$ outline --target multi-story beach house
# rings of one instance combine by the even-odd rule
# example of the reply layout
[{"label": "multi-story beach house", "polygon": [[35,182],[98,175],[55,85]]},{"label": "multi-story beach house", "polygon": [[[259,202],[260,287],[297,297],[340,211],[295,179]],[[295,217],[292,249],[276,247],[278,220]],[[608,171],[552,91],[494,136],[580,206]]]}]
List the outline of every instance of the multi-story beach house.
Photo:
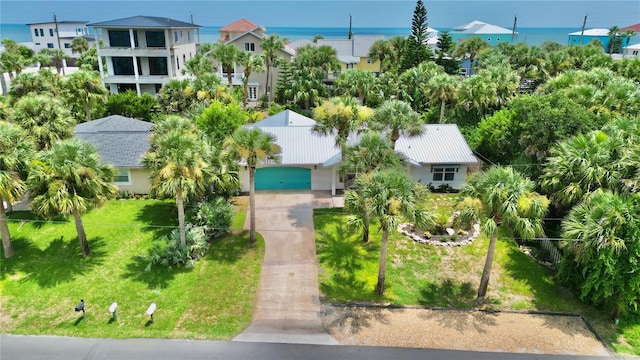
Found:
[{"label": "multi-story beach house", "polygon": [[459,43],[471,37],[478,37],[490,45],[494,46],[500,43],[511,42],[513,36],[517,36],[517,32],[514,33],[513,30],[490,24],[481,21],[475,20],[474,21],[455,27],[450,32],[453,41]]},{"label": "multi-story beach house", "polygon": [[[378,73],[380,70],[380,64],[379,60],[373,60],[369,58],[369,50],[374,43],[379,40],[384,40],[384,35],[355,35],[350,39],[318,39],[316,45],[319,46],[329,46],[334,49],[341,64],[341,72],[351,69],[358,69]],[[337,78],[339,73],[328,74],[328,80]]]},{"label": "multi-story beach house", "polygon": [[[610,40],[611,40],[609,34],[611,30],[604,28],[593,28],[569,33],[568,45],[585,45],[589,43],[593,40],[597,40],[601,42],[605,51],[607,51]],[[625,35],[626,30],[633,30],[633,26],[620,29],[619,38],[621,47],[619,50],[622,52],[627,45],[627,40],[631,40],[631,37]]]},{"label": "multi-story beach house", "polygon": [[59,21],[55,22],[46,22],[26,24],[30,27],[33,45],[33,49],[36,53],[44,49],[61,49],[65,54],[71,58],[68,65],[72,66],[79,54],[72,54],[71,44],[74,38],[79,37],[85,38],[92,47],[94,39],[90,34],[87,25],[89,21]]},{"label": "multi-story beach house", "polygon": [[[232,23],[222,27],[218,30],[220,34],[219,42],[227,44],[233,44],[240,50],[247,53],[256,54],[262,54],[261,40],[267,36],[267,29],[263,26],[254,23],[246,19],[242,18]],[[257,72],[253,71],[249,77],[248,88],[248,100],[250,105],[255,105],[260,97],[270,92],[269,85],[266,80],[266,72]],[[232,85],[237,86],[242,85],[244,68],[241,65],[235,64],[232,76]],[[286,45],[283,50],[277,52],[277,56],[287,61],[291,61],[296,53]],[[274,89],[279,76],[278,68],[272,68]],[[227,78],[227,74],[223,72],[222,66],[216,63],[219,74],[225,82]]]},{"label": "multi-story beach house", "polygon": [[[99,66],[103,82],[112,94],[132,90],[138,94],[147,93],[154,95],[159,92],[160,88],[170,80],[184,77],[181,73],[184,63],[195,55],[199,41],[199,25],[161,17],[140,16],[88,24],[93,27],[98,41],[102,41],[104,47],[98,47]],[[102,59],[106,60],[106,76],[103,67]]]}]

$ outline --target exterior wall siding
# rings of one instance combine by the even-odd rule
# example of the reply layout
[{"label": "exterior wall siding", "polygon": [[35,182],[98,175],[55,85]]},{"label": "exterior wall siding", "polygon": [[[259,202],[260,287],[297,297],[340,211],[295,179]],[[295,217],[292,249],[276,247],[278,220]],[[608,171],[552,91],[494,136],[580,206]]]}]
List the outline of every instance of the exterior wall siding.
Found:
[{"label": "exterior wall siding", "polygon": [[119,187],[120,191],[126,191],[131,193],[140,194],[147,194],[151,183],[150,180],[150,175],[148,170],[144,168],[131,168],[130,171],[130,185],[116,184]]},{"label": "exterior wall siding", "polygon": [[[413,167],[409,168],[409,173],[414,181],[420,182],[424,184],[430,184],[435,187],[437,187],[443,184],[447,184],[456,189],[461,189],[464,185],[466,180],[467,170],[467,164],[447,164],[446,167],[455,167],[459,169],[454,175],[454,181],[433,181],[433,174],[431,171],[432,164],[420,164],[423,166],[419,168]],[[439,166],[438,164],[433,166]]]}]

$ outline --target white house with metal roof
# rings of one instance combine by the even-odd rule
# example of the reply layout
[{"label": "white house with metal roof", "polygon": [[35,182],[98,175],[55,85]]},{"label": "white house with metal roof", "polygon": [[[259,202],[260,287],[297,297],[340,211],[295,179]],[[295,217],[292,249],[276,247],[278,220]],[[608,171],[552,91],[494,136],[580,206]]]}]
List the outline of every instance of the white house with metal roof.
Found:
[{"label": "white house with metal roof", "polygon": [[119,173],[114,183],[122,191],[139,194],[145,194],[149,192],[150,180],[149,172],[144,166],[141,160],[150,147],[150,138],[154,125],[153,123],[138,120],[117,115],[110,116],[79,124],[75,126],[75,136],[80,139],[91,144],[96,148],[102,163],[110,164],[118,169]]},{"label": "white house with metal roof", "polygon": [[[256,170],[255,185],[256,190],[280,190],[293,189],[328,190],[334,194],[345,187],[336,169],[341,157],[340,149],[335,146],[335,138],[331,136],[319,136],[312,132],[314,120],[289,111],[280,113],[247,127],[260,129],[275,136],[277,145],[281,148],[280,163],[260,164]],[[434,124],[425,126],[423,135],[411,138],[401,137],[396,144],[396,150],[407,157],[407,171],[414,180],[437,187],[446,184],[459,190],[465,183],[468,166],[478,162],[458,128],[456,124]],[[240,168],[241,191],[249,191],[249,178],[248,169]],[[357,142],[358,135],[354,134],[348,142],[352,143]]]},{"label": "white house with metal roof", "polygon": [[[196,46],[199,41],[199,25],[161,17],[140,16],[88,24],[93,27],[97,39],[103,42],[105,48],[97,47],[100,70],[103,82],[112,94],[130,90],[136,91],[139,95],[143,93],[156,94],[164,84],[173,79],[185,77],[180,73],[184,63],[196,55]],[[105,77],[102,59],[106,59],[107,73]]]},{"label": "white house with metal roof", "polygon": [[513,36],[517,36],[517,33],[510,29],[486,23],[478,20],[475,20],[470,22],[453,28],[453,29],[450,33],[454,42],[461,42],[471,37],[478,37],[492,46],[505,42],[511,42]]}]

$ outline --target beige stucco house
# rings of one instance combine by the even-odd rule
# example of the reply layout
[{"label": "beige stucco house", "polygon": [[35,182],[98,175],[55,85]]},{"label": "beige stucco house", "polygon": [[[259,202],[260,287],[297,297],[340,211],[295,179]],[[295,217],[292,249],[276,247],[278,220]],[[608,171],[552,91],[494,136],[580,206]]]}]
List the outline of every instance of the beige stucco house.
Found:
[{"label": "beige stucco house", "polygon": [[80,139],[93,145],[96,149],[103,163],[111,164],[118,169],[119,173],[114,183],[119,187],[120,191],[138,194],[145,194],[149,192],[150,180],[150,173],[144,166],[141,160],[151,145],[149,141],[154,125],[153,123],[138,120],[117,115],[110,116],[79,124],[75,128],[75,136]]}]

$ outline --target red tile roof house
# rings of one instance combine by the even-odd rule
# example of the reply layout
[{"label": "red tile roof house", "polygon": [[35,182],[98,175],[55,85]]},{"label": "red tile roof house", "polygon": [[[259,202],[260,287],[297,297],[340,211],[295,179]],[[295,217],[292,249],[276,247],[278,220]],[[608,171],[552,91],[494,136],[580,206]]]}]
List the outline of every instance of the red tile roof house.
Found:
[{"label": "red tile roof house", "polygon": [[[219,29],[220,36],[219,41],[228,44],[233,44],[241,51],[254,54],[262,54],[262,49],[260,43],[262,39],[266,37],[266,28],[243,18],[225,26]],[[256,106],[258,99],[270,91],[266,82],[266,71],[261,73],[254,72],[250,75],[249,82],[249,106]],[[236,63],[232,76],[232,82],[234,86],[241,86],[243,77],[243,67]],[[290,62],[296,53],[291,49],[286,46],[282,51],[278,51],[278,57]],[[272,84],[275,89],[279,76],[279,72],[278,68],[272,68],[273,78]],[[216,64],[220,77],[226,82],[227,77],[220,65]]]}]

